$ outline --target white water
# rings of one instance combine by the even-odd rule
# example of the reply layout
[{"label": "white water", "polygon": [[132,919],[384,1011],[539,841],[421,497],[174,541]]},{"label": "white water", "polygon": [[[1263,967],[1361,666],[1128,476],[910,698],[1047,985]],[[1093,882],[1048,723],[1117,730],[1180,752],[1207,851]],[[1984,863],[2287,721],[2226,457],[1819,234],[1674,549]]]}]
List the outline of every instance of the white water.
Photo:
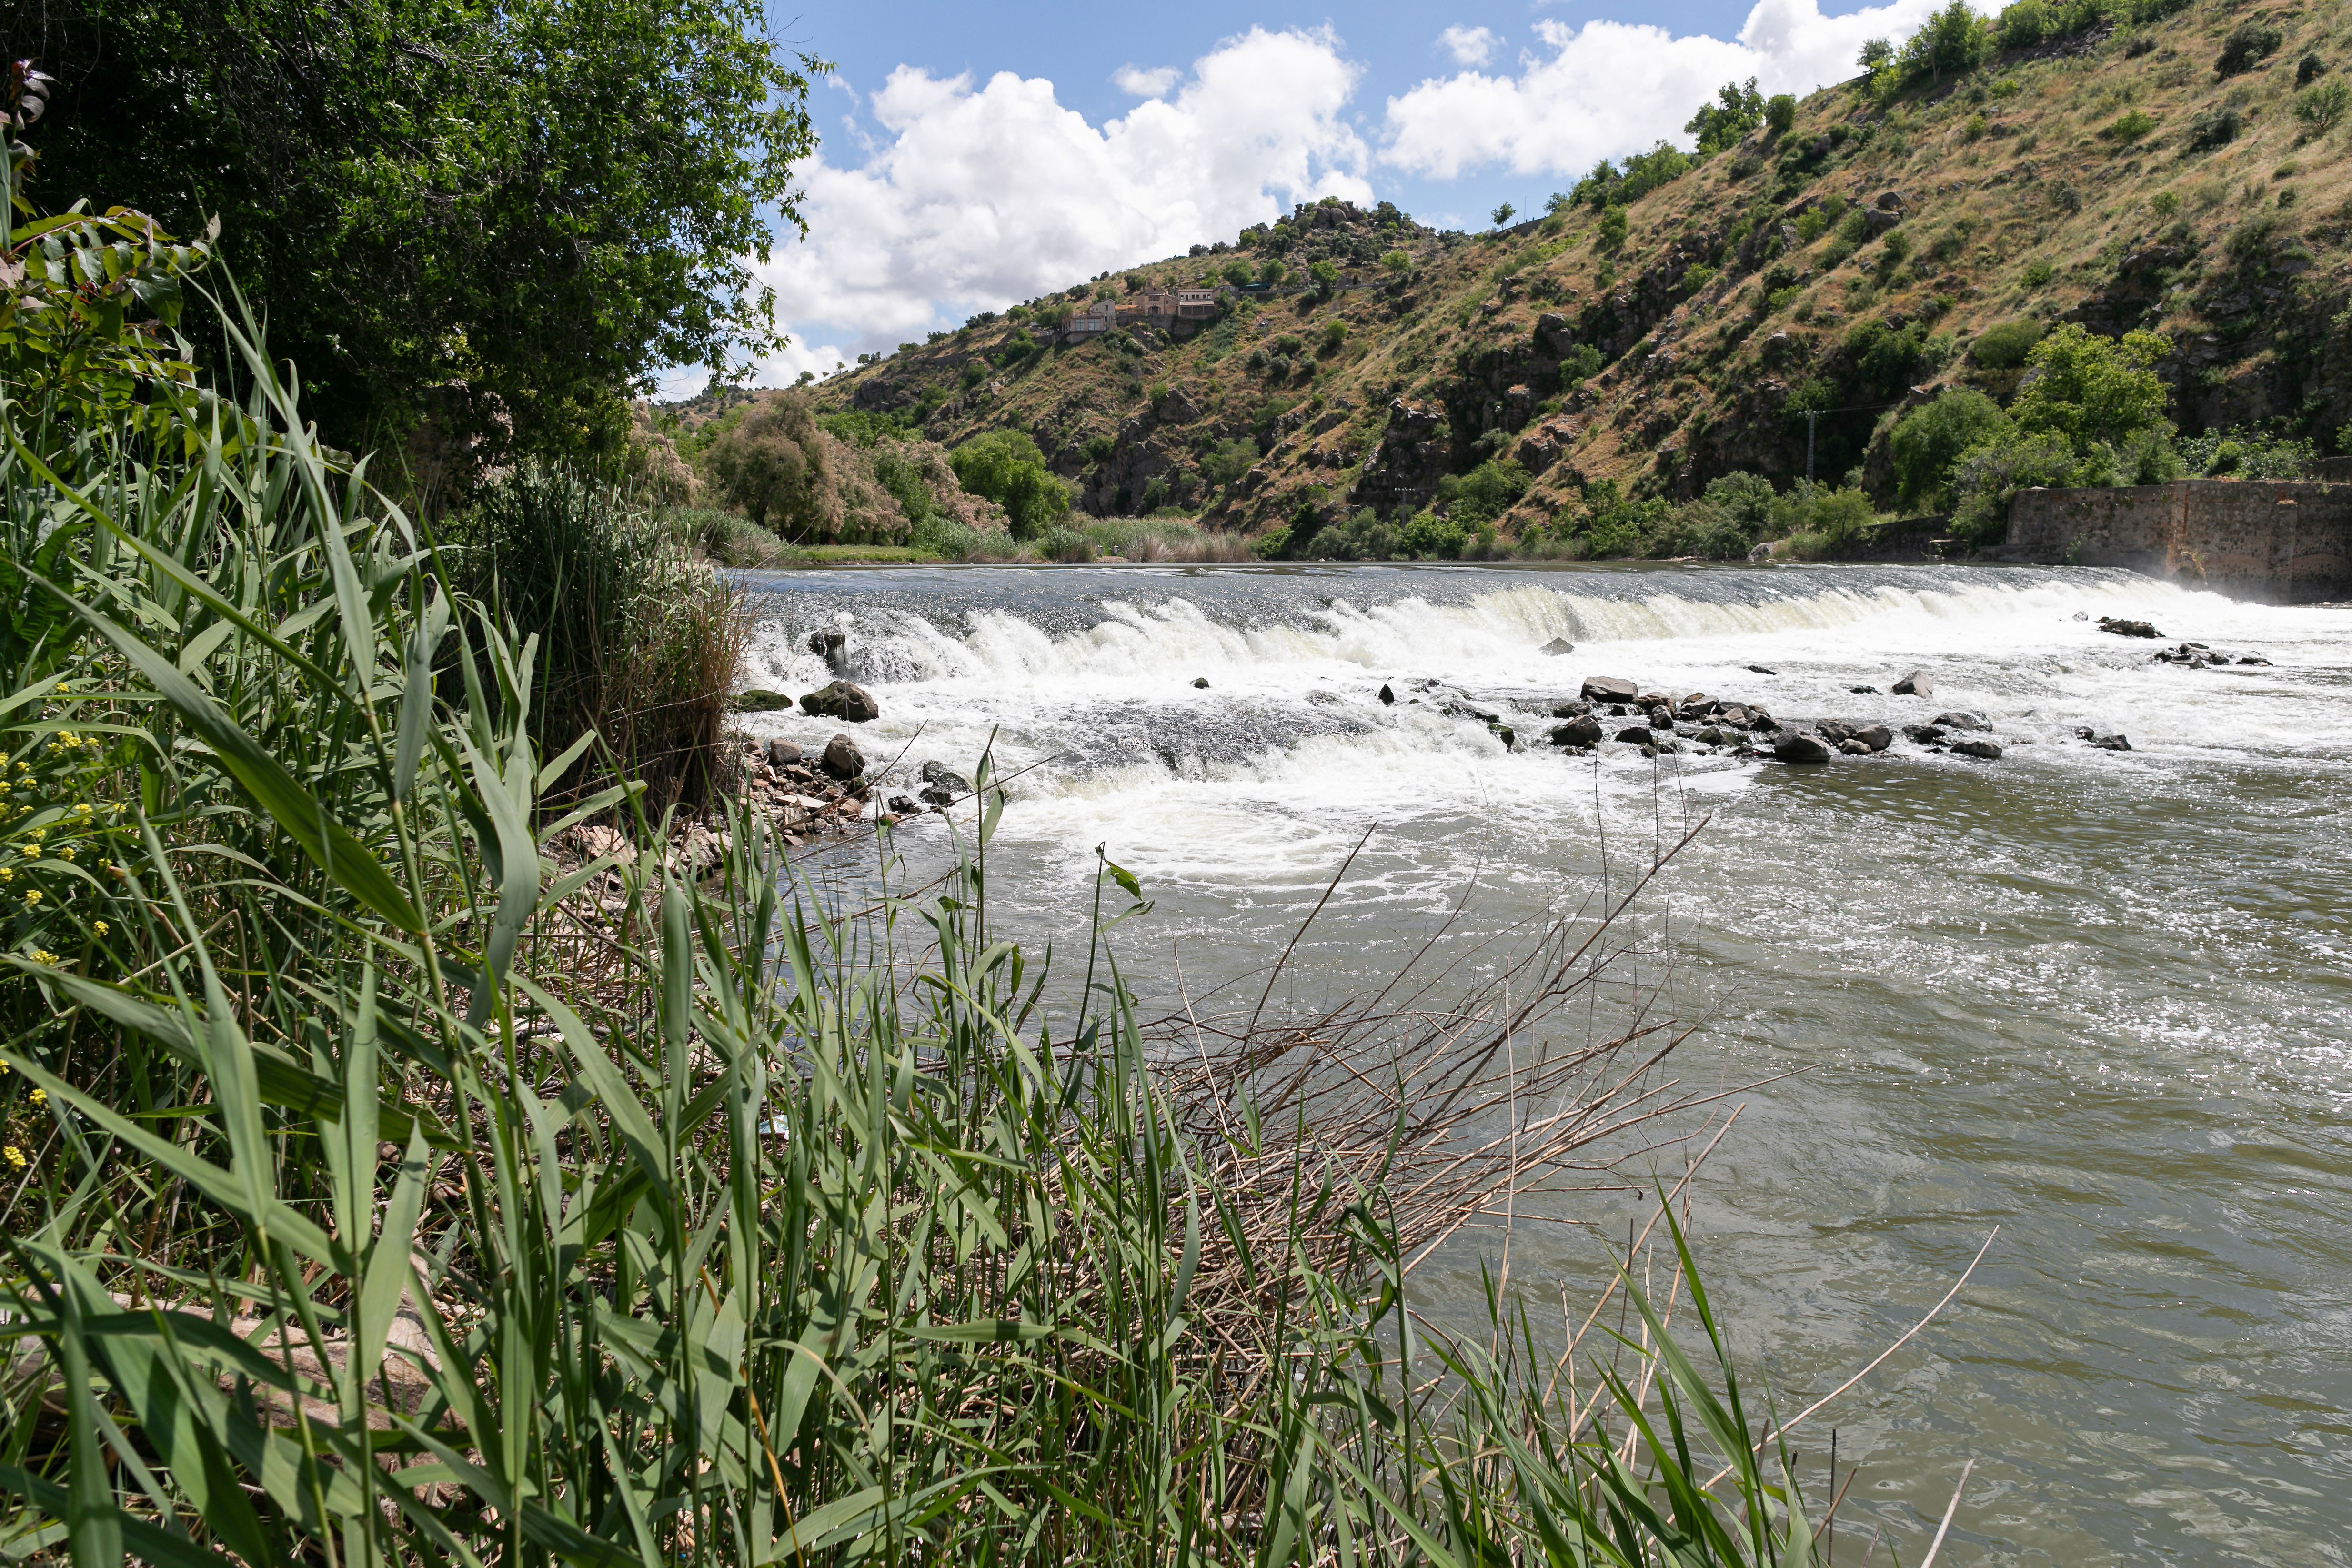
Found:
[{"label": "white water", "polygon": [[[1063,570],[838,572],[774,579],[750,683],[804,692],[830,677],[803,646],[811,628],[842,625],[884,717],[857,734],[870,758],[968,765],[988,745],[1021,776],[993,852],[993,885],[1030,937],[1080,935],[1096,845],[1143,878],[1154,914],[1123,929],[1131,978],[1211,984],[1274,952],[1367,828],[1380,826],[1301,955],[1302,993],[1360,986],[1388,973],[1477,878],[1470,925],[1495,926],[1587,891],[1605,851],[1622,865],[1703,816],[1709,826],[1663,891],[1658,933],[1680,953],[1677,1002],[1713,1026],[1679,1053],[1689,1079],[1734,1086],[1798,1071],[1758,1092],[1702,1184],[1701,1255],[1751,1354],[1787,1395],[1823,1393],[1911,1323],[1997,1225],[1995,1251],[1951,1313],[1841,1407],[1842,1453],[1868,1467],[1848,1507],[1895,1531],[1915,1562],[1964,1458],[1981,1461],[1948,1561],[2048,1563],[2340,1562],[2352,1530],[2352,1321],[2341,1306],[2352,1263],[2352,613],[2250,605],[2118,573],[1949,568]],[[1574,760],[1541,743],[1549,710],[1592,673],[1766,702],[1778,717],[1916,720],[1972,709],[2011,749],[1990,764],[1914,748],[1817,768],[1613,747]],[[2149,663],[2155,645],[2099,633],[2099,615],[2150,619],[2165,633],[2273,662],[2196,671]],[[1589,1286],[1598,1257],[1522,1237],[1513,1275],[1536,1293]],[[1423,1282],[1435,1307],[1475,1300],[1479,1239]],[[1516,752],[1439,704],[1454,695],[1502,713],[1529,744]],[[764,714],[745,728],[821,744],[835,725]],[[1937,682],[1932,700],[1861,694],[1917,666]],[[2078,723],[2127,733],[2134,752],[2099,752],[2074,739]],[[911,861],[936,851],[937,826],[912,823],[895,840]]]}]

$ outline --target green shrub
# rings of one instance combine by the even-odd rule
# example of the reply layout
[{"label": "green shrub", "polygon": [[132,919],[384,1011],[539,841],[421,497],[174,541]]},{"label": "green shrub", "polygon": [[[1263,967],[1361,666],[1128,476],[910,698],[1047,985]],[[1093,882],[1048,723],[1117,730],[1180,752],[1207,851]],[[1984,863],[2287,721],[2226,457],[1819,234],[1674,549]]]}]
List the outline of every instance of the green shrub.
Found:
[{"label": "green shrub", "polygon": [[1973,447],[2006,437],[2011,423],[1991,398],[1971,389],[1949,389],[1938,395],[1933,402],[1906,415],[1895,426],[1890,437],[1890,458],[1897,478],[1899,500],[1910,506],[1934,505],[1948,499],[1952,471],[1962,454]]},{"label": "green shrub", "polygon": [[1801,245],[1810,245],[1820,237],[1829,226],[1828,218],[1819,209],[1809,209],[1798,216],[1794,225]]},{"label": "green shrub", "polygon": [[2325,136],[2333,131],[2352,109],[2352,86],[2340,77],[2332,77],[2306,87],[2297,94],[2294,106],[2294,115],[2308,134],[2315,138]]},{"label": "green shrub", "polygon": [[2231,105],[2222,105],[2210,109],[2200,110],[2192,116],[2184,141],[2185,151],[2192,152],[2210,151],[2228,144],[2235,140],[2242,128],[2243,118],[2240,110]]},{"label": "green shrub", "polygon": [[2021,278],[2029,289],[2040,289],[2044,287],[2052,280],[2055,274],[2054,265],[2046,259],[2037,258],[2021,268]]},{"label": "green shrub", "polygon": [[2218,76],[2226,78],[2242,73],[2278,49],[2284,42],[2284,32],[2273,24],[2263,19],[2249,19],[2239,24],[2226,37],[2213,68]]},{"label": "green shrub", "polygon": [[1964,453],[1953,470],[1951,488],[1957,498],[1953,523],[1955,536],[1977,544],[1999,539],[2005,531],[2010,503],[2018,489],[2036,486],[2071,485],[2078,464],[2072,447],[2063,437],[2042,433],[1981,446]]},{"label": "green shrub", "polygon": [[1068,513],[1071,502],[1062,480],[1048,472],[1034,440],[1023,432],[1003,429],[984,433],[951,451],[949,459],[963,489],[1003,507],[1013,539],[1026,541],[1038,535]]},{"label": "green shrub", "polygon": [[2029,374],[2009,413],[2021,433],[2059,435],[2079,449],[2095,441],[2117,446],[2139,431],[2162,426],[2169,392],[2153,367],[2170,351],[2170,340],[2151,332],[2134,331],[2116,342],[2092,333],[2076,322],[2063,323],[2033,347],[2027,356]]},{"label": "green shrub", "polygon": [[2022,365],[2031,351],[2047,332],[2046,324],[2031,318],[2021,318],[1991,327],[1978,337],[1970,346],[1969,356],[1979,366],[1989,370],[2009,370]]},{"label": "green shrub", "polygon": [[1496,519],[1524,497],[1532,480],[1523,467],[1512,460],[1489,458],[1466,474],[1442,478],[1437,489],[1438,500],[1447,506],[1448,515],[1457,522],[1473,525]]},{"label": "green shrub", "polygon": [[2155,118],[2135,108],[2126,111],[2097,133],[2102,139],[2122,145],[2128,145],[2144,138],[2156,129],[2158,122]]},{"label": "green shrub", "polygon": [[2314,443],[2307,440],[2234,427],[2227,430],[2211,430],[2179,441],[2178,452],[2188,470],[2206,477],[2268,480],[2301,479],[2308,476],[2318,458]]},{"label": "green shrub", "polygon": [[1326,323],[1319,335],[1319,352],[1327,355],[1337,353],[1346,342],[1349,325],[1343,320],[1335,320]]},{"label": "green shrub", "polygon": [[1696,139],[1697,156],[1703,160],[1736,144],[1764,121],[1765,101],[1753,77],[1743,85],[1727,82],[1718,90],[1716,103],[1703,104],[1684,129]]},{"label": "green shrub", "polygon": [[2040,0],[2017,0],[2000,14],[1997,24],[2001,46],[2008,48],[2025,48],[2039,43],[2051,33],[2049,15]]},{"label": "green shrub", "polygon": [[1600,372],[1605,363],[1599,350],[1590,343],[1579,343],[1572,346],[1560,362],[1560,374],[1564,382],[1572,384],[1587,379]]},{"label": "green shrub", "polygon": [[1624,206],[1612,205],[1604,209],[1596,235],[1596,247],[1603,252],[1613,252],[1622,247],[1627,237],[1629,224]]},{"label": "green shrub", "polygon": [[1786,134],[1793,126],[1797,104],[1793,95],[1783,93],[1771,96],[1766,102],[1764,118],[1770,133],[1776,137]]},{"label": "green shrub", "polygon": [[707,459],[725,500],[744,510],[756,523],[792,536],[808,537],[823,532],[830,517],[826,501],[833,478],[810,398],[795,389],[767,395],[754,403],[709,447]]}]

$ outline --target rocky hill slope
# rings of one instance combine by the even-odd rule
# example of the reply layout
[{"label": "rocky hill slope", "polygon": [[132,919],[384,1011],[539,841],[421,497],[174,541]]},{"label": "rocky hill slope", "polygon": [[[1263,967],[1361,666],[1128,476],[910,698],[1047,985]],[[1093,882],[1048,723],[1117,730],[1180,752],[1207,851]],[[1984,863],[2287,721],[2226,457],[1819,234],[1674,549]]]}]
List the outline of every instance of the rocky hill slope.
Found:
[{"label": "rocky hill slope", "polygon": [[[1226,528],[1428,507],[1493,458],[1530,477],[1496,522],[1504,538],[1606,494],[1687,498],[1723,473],[1863,481],[1891,504],[1885,435],[1903,409],[1948,384],[1974,384],[2006,398],[2037,331],[2070,321],[2108,336],[2148,327],[2172,342],[2161,366],[2182,431],[2243,426],[2306,437],[2328,452],[2352,413],[2351,217],[2352,9],[2323,5],[2074,5],[2022,0],[1951,60],[1909,47],[1874,73],[1801,100],[1783,130],[1761,123],[1703,161],[1657,154],[1588,178],[1538,220],[1486,235],[1436,234],[1388,207],[1311,206],[1226,243],[1088,282],[829,379],[815,390],[822,406],[889,416],[949,446],[994,427],[1027,431],[1090,513],[1181,508]],[[1272,290],[1234,298],[1220,321],[1181,339],[1147,326],[1059,343],[1047,323],[1102,292],[1202,282],[1274,259],[1287,277]]]}]

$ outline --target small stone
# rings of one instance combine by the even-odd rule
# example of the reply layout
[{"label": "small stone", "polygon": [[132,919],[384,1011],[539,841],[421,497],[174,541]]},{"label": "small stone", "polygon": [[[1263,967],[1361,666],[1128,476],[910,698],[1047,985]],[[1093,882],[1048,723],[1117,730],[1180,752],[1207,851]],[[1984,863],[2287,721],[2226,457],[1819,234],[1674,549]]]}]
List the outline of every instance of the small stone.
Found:
[{"label": "small stone", "polygon": [[2104,732],[2092,726],[2077,726],[2074,731],[2074,735],[2096,749],[2121,752],[2127,752],[2134,749],[2126,738],[2120,732]]},{"label": "small stone", "polygon": [[1874,752],[1884,752],[1892,744],[1893,733],[1885,723],[1876,723],[1856,731],[1851,738],[1861,743],[1869,751]]},{"label": "small stone", "polygon": [[1780,733],[1773,738],[1772,748],[1775,756],[1784,763],[1805,764],[1826,763],[1832,754],[1831,748],[1816,736],[1792,731]]},{"label": "small stone", "polygon": [[1588,749],[1597,744],[1602,737],[1601,725],[1588,713],[1573,717],[1568,722],[1553,726],[1549,732],[1549,738],[1555,746]]},{"label": "small stone", "polygon": [[1612,738],[1619,742],[1641,744],[1646,745],[1652,743],[1654,738],[1652,731],[1646,725],[1630,726],[1620,731]]},{"label": "small stone", "polygon": [[2273,662],[2259,654],[2248,654],[2237,658],[2236,663],[2241,666],[2270,666]]},{"label": "small stone", "polygon": [[1613,677],[1596,676],[1585,678],[1579,695],[1592,701],[1615,704],[1630,703],[1637,697],[1638,689],[1633,681]]},{"label": "small stone", "polygon": [[1206,677],[1199,677],[1194,679],[1192,684],[1195,689],[1207,689],[1211,686]]},{"label": "small stone", "polygon": [[1729,739],[1724,731],[1717,727],[1709,726],[1697,731],[1693,738],[1700,744],[1711,747],[1717,747],[1727,744]]},{"label": "small stone", "polygon": [[761,712],[791,710],[794,701],[788,694],[765,689],[751,689],[733,694],[729,700],[729,709],[738,712]]},{"label": "small stone", "polygon": [[1562,719],[1570,719],[1591,713],[1592,704],[1579,699],[1561,702],[1551,709],[1551,717]]},{"label": "small stone", "polygon": [[1878,694],[1878,689],[1869,685],[1859,685],[1849,688],[1851,694]]},{"label": "small stone", "polygon": [[1750,664],[1745,668],[1751,672],[1767,676],[1777,676],[1778,673],[1776,669],[1758,664]]},{"label": "small stone", "polygon": [[802,710],[811,716],[834,718],[855,723],[868,722],[879,717],[879,708],[874,698],[863,689],[845,680],[837,680],[816,691],[803,696],[799,702]]},{"label": "small stone", "polygon": [[911,815],[919,810],[919,802],[903,795],[894,795],[888,798],[887,806],[890,813],[900,815]]},{"label": "small stone", "polygon": [[1541,647],[1538,650],[1541,654],[1558,657],[1574,652],[1574,645],[1566,638],[1555,637]]},{"label": "small stone", "polygon": [[919,793],[922,802],[935,808],[942,809],[953,804],[956,797],[953,792],[939,784],[926,784]]},{"label": "small stone", "polygon": [[1859,727],[1850,721],[1840,720],[1822,720],[1816,726],[1817,731],[1824,741],[1835,745],[1852,738],[1856,732]]},{"label": "small stone", "polygon": [[937,761],[926,761],[919,770],[919,777],[927,784],[933,784],[956,794],[970,795],[973,787],[970,782]]},{"label": "small stone", "polygon": [[2160,637],[2161,633],[2147,621],[2100,616],[2098,623],[2101,632],[2125,637],[2154,639]]},{"label": "small stone", "polygon": [[1914,742],[1925,745],[1941,742],[1946,738],[1947,731],[1931,724],[1913,724],[1905,726],[1904,734]]},{"label": "small stone", "polygon": [[1393,705],[1397,700],[1390,685],[1384,684],[1380,689],[1378,694],[1379,700],[1384,705]]},{"label": "small stone", "polygon": [[836,733],[828,743],[822,756],[822,765],[825,773],[837,779],[846,782],[861,777],[866,767],[866,758],[856,743],[846,733]]},{"label": "small stone", "polygon": [[1872,754],[1872,748],[1858,739],[1847,738],[1838,742],[1837,750],[1843,754],[1853,756],[1864,756]]},{"label": "small stone", "polygon": [[1918,696],[1924,698],[1932,696],[1935,689],[1934,682],[1925,670],[1915,669],[1895,681],[1890,688],[1892,694]]},{"label": "small stone", "polygon": [[2003,753],[2003,749],[2000,743],[1988,740],[1965,740],[1953,742],[1949,748],[1952,752],[1988,761],[2000,760]]},{"label": "small stone", "polygon": [[780,768],[798,764],[803,761],[803,754],[800,747],[794,742],[779,738],[768,741],[766,748],[768,762],[772,767]]},{"label": "small stone", "polygon": [[1950,710],[1938,714],[1931,722],[1935,725],[1948,730],[1987,731],[1991,729],[1990,722],[1980,715],[1967,710]]}]

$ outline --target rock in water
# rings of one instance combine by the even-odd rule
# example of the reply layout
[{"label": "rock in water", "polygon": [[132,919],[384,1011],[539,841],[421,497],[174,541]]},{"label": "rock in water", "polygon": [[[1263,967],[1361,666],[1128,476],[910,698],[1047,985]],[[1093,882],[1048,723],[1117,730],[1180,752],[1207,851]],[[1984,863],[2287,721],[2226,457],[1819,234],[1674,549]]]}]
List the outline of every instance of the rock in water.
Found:
[{"label": "rock in water", "polygon": [[1792,731],[1780,733],[1771,741],[1774,755],[1784,763],[1807,764],[1827,763],[1832,755],[1831,748],[1816,736]]},{"label": "rock in water", "polygon": [[1550,716],[1560,719],[1570,719],[1590,713],[1592,706],[1589,701],[1579,699],[1566,700],[1553,707]]},{"label": "rock in water", "polygon": [[1207,689],[1211,686],[1206,677],[1197,677],[1192,683],[1195,689]]},{"label": "rock in water", "polygon": [[867,722],[878,718],[878,703],[863,689],[845,680],[836,680],[826,687],[803,697],[799,704],[803,711],[813,716],[834,718],[850,722]]},{"label": "rock in water", "polygon": [[913,814],[919,810],[919,802],[903,795],[895,795],[888,799],[887,805],[890,813],[902,816]]},{"label": "rock in water", "polygon": [[1874,752],[1884,752],[1891,745],[1893,735],[1887,725],[1878,723],[1855,731],[1852,739],[1862,743],[1867,750]]},{"label": "rock in water", "polygon": [[1574,645],[1565,638],[1556,637],[1541,647],[1538,651],[1543,654],[1552,656],[1561,656],[1574,652]]},{"label": "rock in water", "polygon": [[1913,724],[1905,726],[1904,734],[1914,742],[1925,745],[1941,742],[1946,738],[1947,731],[1931,724]]},{"label": "rock in water", "polygon": [[1986,719],[1971,711],[1953,710],[1938,714],[1931,722],[1935,725],[1949,730],[1989,731],[1992,727]]},{"label": "rock in water", "polygon": [[2153,639],[2162,636],[2148,621],[2101,616],[2098,623],[2100,631],[2113,635]]},{"label": "rock in water", "polygon": [[1777,676],[1777,670],[1773,668],[1758,664],[1751,664],[1746,668],[1751,672],[1767,676]]},{"label": "rock in water", "polygon": [[940,786],[959,795],[972,794],[972,786],[969,781],[937,761],[927,761],[919,768],[919,776],[926,784]]},{"label": "rock in water", "polygon": [[1601,738],[1602,732],[1600,723],[1589,714],[1580,714],[1561,724],[1554,725],[1548,733],[1550,742],[1557,746],[1588,749],[1597,744]]},{"label": "rock in water", "polygon": [[823,754],[821,765],[826,773],[844,782],[853,781],[863,775],[866,766],[866,757],[856,744],[846,733],[836,733],[828,743]]},{"label": "rock in water", "polygon": [[1384,684],[1379,689],[1378,697],[1383,705],[1393,705],[1396,700],[1395,696],[1390,685]]},{"label": "rock in water", "polygon": [[1925,670],[1915,669],[1894,682],[1890,689],[1894,694],[1911,695],[1926,698],[1932,696],[1935,689],[1933,680]]},{"label": "rock in water", "polygon": [[1838,720],[1822,720],[1816,726],[1816,731],[1824,741],[1833,745],[1838,745],[1853,737],[1859,727],[1849,721]]},{"label": "rock in water", "polygon": [[766,751],[770,765],[779,768],[801,763],[803,759],[802,750],[796,743],[782,739],[772,739],[767,743]]},{"label": "rock in water", "polygon": [[1953,742],[1949,748],[1952,752],[1983,760],[2000,760],[2003,754],[2003,748],[1998,742],[1988,740],[1966,740]]},{"label": "rock in water", "polygon": [[1653,732],[1647,725],[1624,727],[1612,737],[1616,742],[1649,745],[1654,740]]},{"label": "rock in water", "polygon": [[1579,695],[1589,700],[1608,703],[1632,703],[1639,691],[1634,682],[1618,678],[1601,676],[1586,677]]},{"label": "rock in water", "polygon": [[740,712],[759,712],[791,710],[794,700],[786,693],[762,689],[751,689],[732,695],[728,701],[730,710]]},{"label": "rock in water", "polygon": [[1850,737],[1840,742],[1837,748],[1842,754],[1853,756],[1863,756],[1871,754],[1872,749],[1860,740]]},{"label": "rock in water", "polygon": [[2134,749],[2126,736],[2119,732],[2104,732],[2092,726],[2079,726],[2074,731],[2077,738],[2082,739],[2094,748],[2119,752],[2127,752]]}]

